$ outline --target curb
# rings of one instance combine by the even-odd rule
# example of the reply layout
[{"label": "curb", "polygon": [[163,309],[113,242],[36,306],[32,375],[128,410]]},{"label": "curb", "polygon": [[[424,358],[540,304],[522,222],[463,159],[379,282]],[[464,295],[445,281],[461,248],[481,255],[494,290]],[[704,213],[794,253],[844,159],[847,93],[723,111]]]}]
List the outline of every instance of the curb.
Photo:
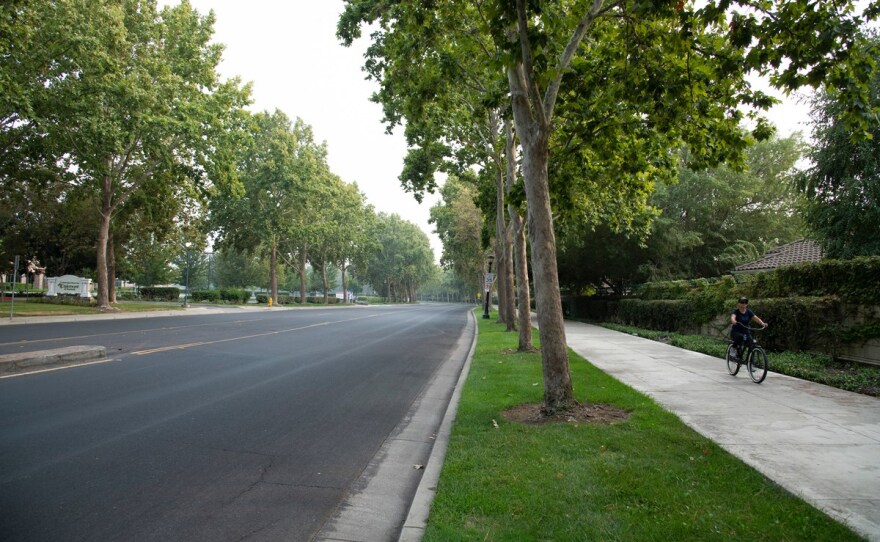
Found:
[{"label": "curb", "polygon": [[50,366],[96,360],[106,358],[106,348],[102,346],[73,346],[57,349],[0,355],[0,373],[14,373],[35,367]]},{"label": "curb", "polygon": [[474,324],[474,336],[464,365],[460,374],[440,427],[423,475],[419,484],[409,512],[405,521],[398,542],[419,542],[424,535],[433,500],[436,494],[439,479],[444,462],[452,425],[456,417],[463,386],[467,378],[477,343],[478,329],[473,311],[469,311],[470,317]]}]

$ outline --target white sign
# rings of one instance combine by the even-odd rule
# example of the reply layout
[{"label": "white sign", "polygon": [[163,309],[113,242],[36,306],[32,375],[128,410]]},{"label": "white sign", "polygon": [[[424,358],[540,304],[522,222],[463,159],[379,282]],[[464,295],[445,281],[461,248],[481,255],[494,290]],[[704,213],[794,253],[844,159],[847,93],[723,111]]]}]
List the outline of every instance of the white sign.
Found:
[{"label": "white sign", "polygon": [[489,292],[490,292],[493,284],[494,280],[495,277],[493,273],[486,273],[485,276],[485,282],[484,291]]},{"label": "white sign", "polygon": [[93,280],[70,275],[66,275],[61,277],[51,277],[47,279],[48,290],[46,294],[47,297],[53,297],[59,295],[75,295],[84,298],[91,298],[90,287]]}]

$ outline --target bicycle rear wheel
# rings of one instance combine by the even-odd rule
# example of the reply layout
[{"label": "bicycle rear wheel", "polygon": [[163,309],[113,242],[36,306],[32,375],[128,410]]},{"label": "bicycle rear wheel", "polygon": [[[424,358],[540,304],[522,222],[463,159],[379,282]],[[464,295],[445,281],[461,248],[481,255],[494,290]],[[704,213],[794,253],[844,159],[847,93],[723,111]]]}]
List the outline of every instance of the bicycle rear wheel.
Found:
[{"label": "bicycle rear wheel", "polygon": [[766,353],[760,347],[756,347],[751,353],[748,360],[748,369],[752,380],[756,383],[761,383],[765,379],[768,368],[768,363]]},{"label": "bicycle rear wheel", "polygon": [[736,375],[739,371],[741,362],[736,358],[736,348],[734,344],[730,344],[727,349],[726,358],[727,366],[729,374]]}]

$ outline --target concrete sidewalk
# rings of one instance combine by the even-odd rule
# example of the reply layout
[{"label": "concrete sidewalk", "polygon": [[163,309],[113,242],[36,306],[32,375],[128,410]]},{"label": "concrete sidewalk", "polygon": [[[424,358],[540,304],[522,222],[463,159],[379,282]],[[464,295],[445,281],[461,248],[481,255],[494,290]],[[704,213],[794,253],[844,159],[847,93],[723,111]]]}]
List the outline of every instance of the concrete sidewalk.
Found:
[{"label": "concrete sidewalk", "polygon": [[880,399],[773,373],[773,355],[769,356],[770,372],[763,384],[757,385],[750,380],[744,367],[737,376],[729,376],[724,360],[596,326],[575,322],[566,322],[567,343],[573,350],[610,375],[651,397],[696,430],[785,488],[871,540],[880,542]]}]

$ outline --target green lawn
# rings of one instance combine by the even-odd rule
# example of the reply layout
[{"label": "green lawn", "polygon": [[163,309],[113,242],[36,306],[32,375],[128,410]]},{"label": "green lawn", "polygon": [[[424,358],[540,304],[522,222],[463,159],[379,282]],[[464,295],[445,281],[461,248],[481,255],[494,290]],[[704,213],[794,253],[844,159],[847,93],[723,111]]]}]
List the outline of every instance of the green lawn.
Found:
[{"label": "green lawn", "polygon": [[508,422],[501,416],[505,408],[542,401],[540,356],[514,353],[518,337],[491,320],[478,319],[480,336],[470,372],[465,385],[424,541],[563,541],[798,540],[859,540],[857,535],[784,490],[691,429],[647,397],[607,376],[574,353],[569,353],[576,396],[583,403],[605,403],[631,412],[628,421],[612,425],[564,423],[535,426]]},{"label": "green lawn", "polygon": [[[55,316],[89,314],[98,314],[102,313],[96,307],[38,302],[14,301],[14,317]],[[153,311],[162,310],[180,310],[183,308],[178,304],[143,303],[139,302],[121,302],[113,306],[123,312]],[[0,305],[0,318],[8,318],[10,314],[11,301],[2,301]]]}]

